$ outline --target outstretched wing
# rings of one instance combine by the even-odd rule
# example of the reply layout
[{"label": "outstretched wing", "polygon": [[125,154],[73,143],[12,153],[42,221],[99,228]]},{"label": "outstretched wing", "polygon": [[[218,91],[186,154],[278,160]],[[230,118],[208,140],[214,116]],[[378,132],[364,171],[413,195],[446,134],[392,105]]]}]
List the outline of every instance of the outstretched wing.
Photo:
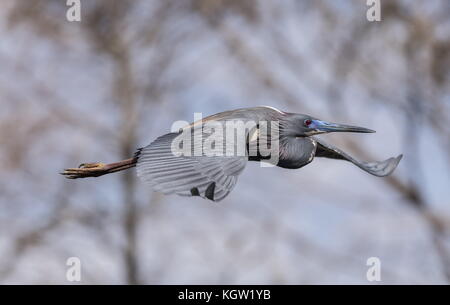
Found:
[{"label": "outstretched wing", "polygon": [[[137,172],[139,177],[152,185],[155,190],[168,194],[174,194],[189,196],[200,196],[215,201],[220,201],[228,195],[235,185],[239,175],[245,167],[248,157],[244,153],[243,157],[234,151],[237,146],[228,147],[227,143],[222,142],[225,150],[221,155],[209,156],[203,154],[197,155],[177,155],[172,152],[172,142],[180,133],[170,133],[160,137],[148,146],[142,149],[139,154],[137,164]],[[204,131],[203,127],[208,123],[216,123],[224,127],[225,123],[230,121],[246,123],[264,121],[278,120],[284,113],[272,107],[259,106],[261,107],[246,108],[223,112],[210,116],[186,126],[180,132],[192,131],[192,134],[199,130],[203,135],[202,139],[213,137]],[[193,149],[198,148],[202,151],[204,142],[193,139],[192,143]],[[240,143],[245,145],[248,133],[245,128],[245,136]],[[226,141],[223,137],[216,136],[214,141]],[[228,153],[230,148],[234,152]]]},{"label": "outstretched wing", "polygon": [[[239,175],[245,167],[249,156],[242,156],[234,151],[237,147],[228,147],[224,137],[217,135],[213,136],[205,132],[203,128],[206,124],[216,123],[224,127],[227,122],[257,123],[261,121],[267,121],[278,120],[284,113],[272,107],[259,106],[261,107],[245,108],[223,112],[210,116],[184,127],[180,132],[202,132],[202,139],[213,137],[215,141],[222,141],[224,150],[220,155],[207,156],[202,153],[198,156],[194,155],[177,155],[172,152],[172,142],[180,134],[176,133],[170,133],[160,137],[140,151],[136,167],[138,176],[152,185],[155,190],[168,194],[175,194],[187,196],[200,196],[215,201],[221,200],[229,194],[235,185]],[[204,142],[193,139],[192,143],[193,149],[198,148],[203,151]],[[245,128],[245,137],[241,139],[240,144],[245,148],[248,130]],[[233,150],[230,154],[228,149]]]},{"label": "outstretched wing", "polygon": [[395,169],[399,163],[403,155],[400,155],[395,158],[390,158],[386,160],[382,161],[368,162],[362,162],[355,159],[346,153],[339,149],[315,137],[313,138],[317,143],[317,147],[315,157],[324,157],[328,158],[346,160],[351,162],[360,168],[369,173],[376,176],[381,177],[390,175]]},{"label": "outstretched wing", "polygon": [[236,156],[191,156],[177,155],[172,152],[172,142],[180,133],[169,133],[158,138],[149,145],[141,150],[138,157],[137,168],[137,174],[144,181],[149,183],[156,191],[160,191],[166,194],[176,194],[186,196],[199,196],[214,201],[220,201],[228,195],[236,184],[239,175],[245,167],[247,160],[245,156],[240,157]]}]

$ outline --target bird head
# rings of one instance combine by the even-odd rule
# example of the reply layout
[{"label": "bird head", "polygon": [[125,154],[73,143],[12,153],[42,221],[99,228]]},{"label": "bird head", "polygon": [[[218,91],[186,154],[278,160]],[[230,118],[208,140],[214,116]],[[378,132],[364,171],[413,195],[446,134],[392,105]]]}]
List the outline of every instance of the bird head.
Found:
[{"label": "bird head", "polygon": [[288,132],[298,137],[305,137],[320,134],[334,132],[344,132],[367,133],[373,133],[376,131],[361,127],[349,125],[334,123],[323,121],[308,115],[300,114],[290,114],[284,119],[289,123],[284,125]]}]

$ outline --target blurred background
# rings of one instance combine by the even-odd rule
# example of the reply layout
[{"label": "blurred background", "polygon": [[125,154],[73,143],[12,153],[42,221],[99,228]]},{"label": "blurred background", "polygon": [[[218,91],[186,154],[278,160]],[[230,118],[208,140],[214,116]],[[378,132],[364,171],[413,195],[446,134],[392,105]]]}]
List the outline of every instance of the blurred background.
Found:
[{"label": "blurred background", "polygon": [[[381,22],[367,22],[367,1],[353,0],[276,0],[253,1],[239,0],[81,1],[81,22],[68,22],[66,0],[0,1],[0,284],[66,284],[67,257],[81,258],[83,284],[368,284],[366,259],[377,256],[381,261],[381,284],[450,284],[450,4],[449,0],[381,1]],[[218,204],[197,198],[161,196],[139,181],[132,170],[95,179],[67,180],[58,174],[64,168],[95,161],[111,162],[130,157],[136,149],[169,131],[175,120],[193,121],[193,112],[202,112],[204,116],[225,110],[266,104],[285,111],[309,114],[326,120],[363,126],[378,131],[372,135],[334,134],[324,136],[330,142],[361,160],[381,160],[404,153],[404,159],[390,178],[375,178],[347,162],[319,158],[300,170],[261,168],[258,163],[249,163],[232,193]]]}]

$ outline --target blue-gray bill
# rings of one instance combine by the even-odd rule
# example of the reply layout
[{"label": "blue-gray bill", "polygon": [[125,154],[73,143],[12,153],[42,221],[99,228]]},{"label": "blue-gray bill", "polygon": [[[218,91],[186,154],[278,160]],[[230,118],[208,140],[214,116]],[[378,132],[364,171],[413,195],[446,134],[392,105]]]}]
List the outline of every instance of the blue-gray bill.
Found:
[{"label": "blue-gray bill", "polygon": [[337,132],[344,132],[365,133],[375,133],[375,131],[367,128],[356,126],[341,124],[333,123],[317,120],[312,120],[310,125],[308,127],[314,130],[316,134],[322,133]]}]

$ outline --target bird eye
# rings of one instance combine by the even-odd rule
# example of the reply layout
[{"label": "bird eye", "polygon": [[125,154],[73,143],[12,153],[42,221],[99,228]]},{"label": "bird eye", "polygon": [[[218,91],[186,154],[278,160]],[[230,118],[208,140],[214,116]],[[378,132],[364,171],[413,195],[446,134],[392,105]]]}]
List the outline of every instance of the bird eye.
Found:
[{"label": "bird eye", "polygon": [[304,122],[304,124],[307,128],[312,122],[312,120],[308,119],[307,118]]}]

